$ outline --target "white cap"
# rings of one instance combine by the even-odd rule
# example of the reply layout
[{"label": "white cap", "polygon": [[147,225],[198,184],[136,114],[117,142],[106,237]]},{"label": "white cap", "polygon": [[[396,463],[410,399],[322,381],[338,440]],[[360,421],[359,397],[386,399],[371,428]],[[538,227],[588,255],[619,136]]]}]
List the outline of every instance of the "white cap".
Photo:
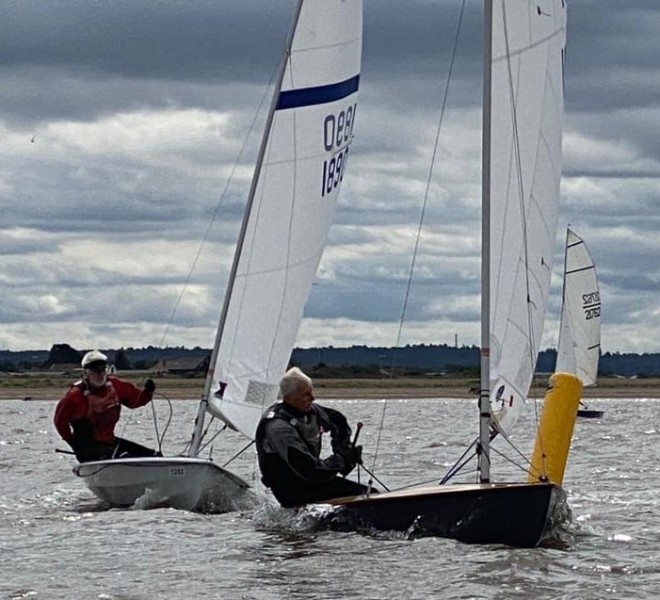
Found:
[{"label": "white cap", "polygon": [[108,358],[104,354],[97,350],[93,350],[86,353],[83,357],[81,363],[81,367],[85,368],[93,363],[102,362],[107,363]]}]

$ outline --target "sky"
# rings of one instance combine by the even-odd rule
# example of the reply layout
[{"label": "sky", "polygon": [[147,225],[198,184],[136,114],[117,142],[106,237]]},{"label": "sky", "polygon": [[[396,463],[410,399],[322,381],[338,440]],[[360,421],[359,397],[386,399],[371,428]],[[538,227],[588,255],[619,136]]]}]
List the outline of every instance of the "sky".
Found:
[{"label": "sky", "polygon": [[[292,15],[294,0],[163,0],[143,1],[3,0],[0,11],[0,349],[44,349],[65,342],[79,349],[158,346],[211,347],[261,131],[259,125]],[[479,343],[479,301],[481,89],[481,0],[467,0],[417,260],[405,313],[403,305],[461,0],[365,0],[363,63],[355,137],[333,227],[300,331],[297,346],[400,345],[426,343],[470,345]],[[612,352],[660,352],[660,4],[655,0],[573,0],[568,2],[562,194],[552,289],[543,347],[555,347],[560,303],[564,231],[567,223],[586,241],[597,265],[603,310],[602,350]]]}]

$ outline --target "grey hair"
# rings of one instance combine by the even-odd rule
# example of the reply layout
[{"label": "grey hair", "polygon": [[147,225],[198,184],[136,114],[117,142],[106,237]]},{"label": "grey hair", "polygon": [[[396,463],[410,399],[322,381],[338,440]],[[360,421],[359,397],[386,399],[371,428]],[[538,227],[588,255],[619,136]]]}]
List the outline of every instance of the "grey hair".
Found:
[{"label": "grey hair", "polygon": [[312,379],[297,367],[291,367],[281,379],[279,385],[282,397],[286,397],[298,391],[300,387],[309,385],[310,389],[313,385]]}]

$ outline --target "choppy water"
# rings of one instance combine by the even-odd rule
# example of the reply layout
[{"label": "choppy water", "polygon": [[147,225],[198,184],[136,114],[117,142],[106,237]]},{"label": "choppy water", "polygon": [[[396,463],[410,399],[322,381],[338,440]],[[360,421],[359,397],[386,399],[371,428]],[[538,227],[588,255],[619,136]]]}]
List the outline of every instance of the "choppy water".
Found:
[{"label": "choppy water", "polygon": [[[651,599],[660,597],[660,449],[657,419],[660,400],[594,400],[589,407],[606,410],[602,421],[579,420],[564,485],[573,511],[572,541],[568,549],[522,550],[496,546],[473,546],[436,538],[409,540],[400,535],[366,535],[315,530],[313,512],[297,516],[276,506],[257,485],[258,505],[236,513],[205,515],[167,509],[141,510],[105,510],[71,472],[72,459],[53,450],[62,446],[51,424],[53,402],[0,401],[0,599],[96,599],[119,600],[218,598],[253,600],[358,598],[363,599],[479,598],[500,599]],[[390,487],[439,477],[452,464],[475,433],[475,403],[463,400],[388,401],[375,474]],[[384,404],[377,400],[327,402],[343,411],[352,423],[361,420],[366,424],[360,438],[370,467]],[[177,452],[188,437],[196,406],[194,402],[175,403],[175,417],[166,446]],[[123,435],[137,441],[154,440],[149,407],[135,411]],[[235,472],[252,481],[255,456],[251,448],[233,464]],[[224,433],[215,444],[214,457],[233,455],[238,440]],[[528,454],[531,442],[531,412],[516,440]],[[513,465],[494,469],[494,476],[515,474]]]}]

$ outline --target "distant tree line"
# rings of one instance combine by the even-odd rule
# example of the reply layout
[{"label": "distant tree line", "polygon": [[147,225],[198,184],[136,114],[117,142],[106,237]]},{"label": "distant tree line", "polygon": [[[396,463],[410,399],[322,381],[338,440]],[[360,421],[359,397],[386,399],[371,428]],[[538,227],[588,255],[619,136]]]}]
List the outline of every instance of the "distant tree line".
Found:
[{"label": "distant tree line", "polygon": [[[397,348],[387,347],[373,347],[361,345],[346,347],[295,348],[292,353],[291,363],[305,369],[330,376],[356,376],[360,373],[370,375],[394,372],[414,374],[433,373],[461,374],[471,377],[479,371],[479,348],[475,346],[461,346],[421,344]],[[150,346],[143,348],[101,349],[119,370],[140,370],[149,369],[161,360],[180,358],[204,358],[210,354],[211,350],[198,347],[189,349],[182,346],[161,348]],[[51,368],[55,365],[78,364],[85,350],[77,350],[66,344],[54,344],[50,350],[22,351],[0,350],[0,371],[9,372]],[[635,354],[631,353],[606,352],[600,357],[599,372],[602,376],[614,375],[645,377],[660,376],[660,353]],[[536,372],[552,373],[556,360],[556,351],[548,348],[539,354]]]}]

